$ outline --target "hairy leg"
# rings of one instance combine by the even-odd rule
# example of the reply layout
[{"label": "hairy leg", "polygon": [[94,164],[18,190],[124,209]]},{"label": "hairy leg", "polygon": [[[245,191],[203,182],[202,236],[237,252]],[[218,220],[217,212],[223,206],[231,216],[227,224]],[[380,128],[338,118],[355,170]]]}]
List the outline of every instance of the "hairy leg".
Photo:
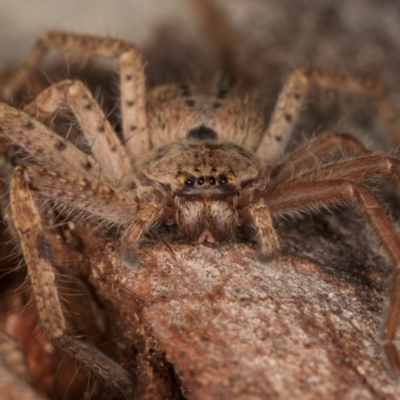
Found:
[{"label": "hairy leg", "polygon": [[275,162],[282,156],[283,152],[296,124],[306,97],[309,88],[312,83],[316,84],[319,88],[328,88],[343,91],[363,94],[374,98],[377,102],[380,115],[390,134],[393,143],[397,146],[400,144],[400,131],[399,126],[396,120],[396,115],[393,107],[386,93],[384,88],[380,83],[370,80],[361,79],[351,75],[345,74],[338,74],[315,68],[302,68],[294,71],[289,77],[279,96],[268,127],[261,141],[257,151],[258,156],[263,160],[270,162]]},{"label": "hairy leg", "polygon": [[15,228],[19,236],[23,255],[26,262],[39,315],[43,329],[48,339],[56,346],[83,364],[87,369],[103,379],[107,384],[111,384],[114,388],[128,398],[132,396],[135,390],[135,383],[130,375],[123,369],[92,346],[83,343],[68,334],[68,330],[55,282],[56,278],[54,270],[51,264],[51,255],[39,213],[29,189],[24,169],[17,167],[10,183],[10,204]]},{"label": "hairy leg", "polygon": [[372,178],[382,177],[398,183],[400,175],[400,162],[398,159],[381,154],[371,154],[326,165],[320,168],[302,173],[295,176],[287,183],[309,182],[317,180],[339,179],[358,180],[374,179]]},{"label": "hairy leg", "polygon": [[141,238],[144,234],[157,224],[157,222],[161,220],[164,210],[163,204],[153,201],[147,202],[143,201],[144,206],[138,211],[135,218],[125,231],[121,240],[121,253],[122,259],[126,267],[133,269],[137,268],[140,262],[138,252],[138,245]]},{"label": "hairy leg", "polygon": [[209,41],[211,45],[215,47],[217,56],[219,56],[220,68],[225,78],[232,83],[238,83],[238,81],[248,78],[245,73],[245,70],[241,69],[237,59],[238,51],[243,41],[241,36],[233,27],[224,14],[213,1],[207,0],[192,0],[190,1],[199,20],[200,24],[205,36]]},{"label": "hairy leg", "polygon": [[31,191],[37,191],[46,198],[51,199],[57,204],[65,204],[69,210],[83,211],[94,217],[99,217],[104,220],[122,226],[126,226],[135,218],[138,210],[138,203],[129,196],[114,189],[108,185],[99,183],[97,180],[91,179],[68,173],[51,171],[35,166],[29,166],[27,167],[17,167],[15,173],[19,171],[23,171],[25,182]]},{"label": "hairy leg", "polygon": [[93,158],[83,153],[72,144],[53,132],[38,121],[23,112],[17,110],[3,103],[0,103],[0,137],[4,137],[14,144],[23,149],[35,162],[40,163],[43,167],[63,171],[68,166],[70,172],[97,179],[101,178],[101,168]]},{"label": "hairy leg", "polygon": [[340,179],[331,180],[295,183],[282,188],[275,189],[271,192],[263,196],[263,202],[269,209],[272,215],[305,209],[316,206],[348,200],[358,202],[362,211],[371,224],[385,249],[391,258],[395,266],[395,281],[383,329],[382,342],[384,351],[390,370],[396,377],[400,377],[400,362],[399,353],[393,342],[396,335],[400,314],[400,241],[385,214],[378,199],[365,187],[354,182]]},{"label": "hairy leg", "polygon": [[289,181],[294,176],[295,172],[300,170],[304,172],[308,171],[321,161],[325,157],[334,151],[339,149],[345,153],[354,156],[360,156],[369,153],[362,143],[348,134],[329,131],[324,133],[313,139],[303,146],[288,154],[271,170],[270,175],[271,183],[275,185]]},{"label": "hairy leg", "polygon": [[99,217],[104,220],[127,228],[121,238],[122,250],[122,259],[128,268],[136,268],[139,264],[139,258],[137,252],[138,244],[143,234],[153,227],[157,222],[163,219],[164,214],[169,215],[168,210],[162,203],[157,201],[155,197],[151,199],[141,199],[140,204],[144,205],[139,209],[139,201],[135,201],[129,196],[115,190],[109,186],[101,184],[93,180],[66,173],[48,171],[38,166],[29,166],[25,168],[17,167],[14,174],[23,174],[25,182],[30,191],[37,191],[45,197],[53,200],[58,204],[65,204],[71,210],[82,211],[93,217]]},{"label": "hairy leg", "polygon": [[266,206],[260,203],[255,203],[239,211],[241,221],[251,225],[255,228],[257,235],[257,240],[259,244],[259,247],[257,251],[257,258],[264,263],[269,262],[275,255],[279,248],[279,244],[277,235],[274,229],[270,211]]},{"label": "hairy leg", "polygon": [[54,49],[67,52],[73,52],[75,57],[80,56],[84,59],[91,56],[95,56],[118,60],[120,76],[121,108],[123,127],[123,134],[128,154],[133,162],[136,156],[148,151],[150,147],[150,143],[147,130],[145,103],[145,80],[143,62],[140,54],[134,46],[128,42],[118,39],[106,38],[94,36],[74,34],[65,32],[50,31],[43,34],[30,53],[24,66],[6,86],[3,91],[4,98],[12,99],[28,81],[49,50]]},{"label": "hairy leg", "polygon": [[33,102],[24,107],[23,111],[37,119],[42,119],[55,114],[62,107],[66,105],[73,113],[87,140],[95,157],[101,168],[103,174],[107,177],[109,182],[119,181],[123,175],[124,176],[132,170],[124,147],[121,143],[99,105],[93,97],[90,91],[79,81],[65,80],[49,87],[39,94]]}]

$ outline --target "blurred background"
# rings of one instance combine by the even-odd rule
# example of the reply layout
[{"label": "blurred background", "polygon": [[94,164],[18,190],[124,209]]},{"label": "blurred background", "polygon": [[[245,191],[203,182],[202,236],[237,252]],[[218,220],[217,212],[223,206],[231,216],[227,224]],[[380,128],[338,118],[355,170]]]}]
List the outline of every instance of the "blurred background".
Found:
[{"label": "blurred background", "polygon": [[181,23],[190,17],[189,5],[181,0],[119,0],[115,1],[87,0],[82,1],[78,0],[62,1],[40,0],[33,2],[26,0],[13,1],[9,0],[0,0],[0,32],[1,36],[0,45],[0,68],[13,63],[17,64],[21,62],[40,34],[45,30],[50,29],[67,30],[77,32],[121,37],[131,40],[142,45],[150,36],[156,26],[163,21],[178,21],[175,23]]},{"label": "blurred background", "polygon": [[[312,65],[335,71],[347,71],[362,77],[380,80],[388,89],[396,110],[400,110],[400,2],[392,0],[298,0],[294,2],[289,0],[213,0],[240,39],[235,46],[235,58],[252,82],[251,89],[256,88],[268,116],[287,75],[296,67]],[[202,0],[122,0],[114,1],[102,0],[68,1],[38,0],[34,2],[26,0],[0,0],[0,70],[18,67],[42,32],[49,29],[67,30],[77,32],[121,37],[135,43],[142,49],[153,48],[149,60],[157,58],[153,50],[165,55],[189,64],[195,57],[197,63],[203,62],[217,70],[216,51],[207,35],[207,27],[201,24],[196,4]],[[385,134],[379,121],[373,119],[374,111],[368,99],[346,96],[342,102],[340,93],[325,91],[312,97],[310,104],[329,104],[316,123],[302,127],[300,131],[317,131],[333,126],[342,130],[362,130],[378,132],[377,137]]]}]

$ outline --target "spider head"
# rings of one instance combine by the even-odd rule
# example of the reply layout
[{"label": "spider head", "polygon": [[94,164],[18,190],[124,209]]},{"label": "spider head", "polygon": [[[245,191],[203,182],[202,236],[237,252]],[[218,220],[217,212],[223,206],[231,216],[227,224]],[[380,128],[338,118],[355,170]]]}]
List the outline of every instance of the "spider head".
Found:
[{"label": "spider head", "polygon": [[172,196],[185,198],[187,200],[205,199],[204,200],[223,199],[238,195],[241,190],[247,183],[256,179],[260,175],[261,163],[251,151],[233,143],[216,140],[205,140],[191,139],[173,142],[160,147],[154,150],[142,160],[139,166],[142,178],[145,182],[156,183],[163,186]]},{"label": "spider head", "polygon": [[143,180],[158,187],[162,187],[173,198],[176,209],[175,220],[179,228],[188,238],[213,241],[225,238],[231,234],[239,221],[235,204],[244,186],[260,177],[261,164],[252,152],[242,147],[232,143],[215,140],[205,140],[191,139],[173,142],[154,150],[141,164],[140,168]]}]

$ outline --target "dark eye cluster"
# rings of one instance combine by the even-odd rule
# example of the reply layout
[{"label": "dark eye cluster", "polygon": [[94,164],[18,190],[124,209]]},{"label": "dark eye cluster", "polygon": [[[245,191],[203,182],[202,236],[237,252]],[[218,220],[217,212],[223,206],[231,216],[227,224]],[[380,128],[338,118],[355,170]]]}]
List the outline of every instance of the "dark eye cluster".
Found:
[{"label": "dark eye cluster", "polygon": [[216,178],[212,176],[195,178],[196,177],[190,177],[186,178],[185,183],[185,185],[191,187],[195,185],[196,183],[201,186],[202,185],[206,182],[208,182],[211,186],[216,185],[217,181],[220,186],[224,186],[228,184],[228,179],[225,175],[221,174]]}]

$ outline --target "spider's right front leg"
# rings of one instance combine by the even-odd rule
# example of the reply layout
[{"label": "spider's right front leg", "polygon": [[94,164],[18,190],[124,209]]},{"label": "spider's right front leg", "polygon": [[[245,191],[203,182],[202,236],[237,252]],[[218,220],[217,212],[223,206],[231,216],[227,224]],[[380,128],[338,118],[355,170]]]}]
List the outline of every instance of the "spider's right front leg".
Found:
[{"label": "spider's right front leg", "polygon": [[25,168],[17,167],[15,174],[23,172],[23,177],[28,190],[38,191],[46,198],[52,199],[57,204],[61,203],[74,209],[102,219],[126,228],[121,240],[122,259],[127,267],[133,269],[139,265],[138,244],[145,233],[160,221],[171,216],[171,209],[164,205],[155,192],[140,193],[140,198],[134,198],[107,185],[89,178],[58,171],[49,171],[43,168],[35,166],[29,166]]},{"label": "spider's right front leg", "polygon": [[131,269],[134,269],[138,267],[140,262],[137,246],[142,236],[153,227],[163,220],[163,216],[169,213],[169,209],[163,206],[161,202],[152,200],[148,201],[143,200],[141,203],[145,204],[137,213],[135,218],[127,228],[123,234],[121,242],[122,246],[121,251],[121,255],[125,266]]},{"label": "spider's right front leg", "polygon": [[19,236],[23,255],[26,262],[39,315],[43,329],[47,337],[54,345],[82,363],[87,368],[123,394],[126,398],[130,398],[134,393],[136,384],[128,373],[94,347],[84,343],[67,334],[67,327],[55,282],[55,273],[51,263],[51,257],[40,216],[28,185],[29,181],[29,176],[23,168],[17,167],[11,180],[10,189],[10,205],[15,228]]}]

